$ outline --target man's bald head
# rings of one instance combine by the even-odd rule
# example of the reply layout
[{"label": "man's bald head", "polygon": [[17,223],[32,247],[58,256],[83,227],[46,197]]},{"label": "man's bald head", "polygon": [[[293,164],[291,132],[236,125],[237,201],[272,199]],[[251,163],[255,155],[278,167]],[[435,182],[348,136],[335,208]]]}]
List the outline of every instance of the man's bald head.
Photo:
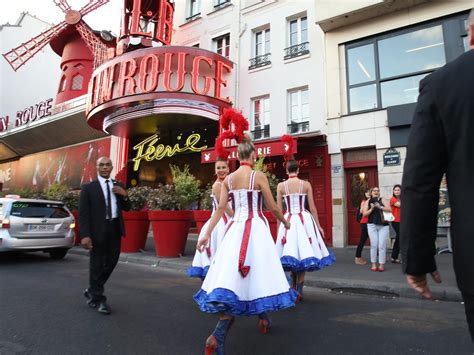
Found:
[{"label": "man's bald head", "polygon": [[106,179],[110,178],[110,175],[113,169],[113,167],[112,162],[110,158],[105,156],[99,158],[96,163],[97,174]]}]

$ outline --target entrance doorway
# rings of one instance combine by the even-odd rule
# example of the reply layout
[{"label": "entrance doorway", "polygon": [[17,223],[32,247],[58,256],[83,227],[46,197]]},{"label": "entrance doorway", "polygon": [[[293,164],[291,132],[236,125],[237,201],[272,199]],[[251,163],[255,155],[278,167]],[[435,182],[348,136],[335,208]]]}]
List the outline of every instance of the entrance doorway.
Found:
[{"label": "entrance doorway", "polygon": [[361,202],[364,197],[364,192],[369,188],[378,185],[378,175],[376,167],[363,167],[359,168],[353,168],[345,170],[346,180],[347,203],[348,229],[348,245],[357,245],[360,237],[360,225],[356,219],[356,214]]}]

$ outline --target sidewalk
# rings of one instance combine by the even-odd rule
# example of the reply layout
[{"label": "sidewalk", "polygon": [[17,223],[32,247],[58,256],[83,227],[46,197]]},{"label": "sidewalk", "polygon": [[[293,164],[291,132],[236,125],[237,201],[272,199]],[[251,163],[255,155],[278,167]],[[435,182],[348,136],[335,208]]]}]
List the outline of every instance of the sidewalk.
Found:
[{"label": "sidewalk", "polygon": [[[330,289],[335,291],[392,297],[401,297],[420,298],[406,283],[405,278],[401,271],[401,266],[397,264],[387,263],[385,272],[371,272],[369,263],[363,266],[354,264],[355,248],[332,248],[337,260],[335,264],[322,270],[306,274],[305,286]],[[195,249],[197,238],[196,234],[189,235],[184,256],[177,258],[159,258],[155,255],[153,237],[149,234],[145,250],[139,253],[122,253],[120,257],[121,262],[145,265],[176,271],[185,275],[187,269],[191,264]],[[461,295],[456,286],[455,278],[452,266],[452,254],[445,253],[436,257],[437,264],[443,280],[442,284],[436,285],[430,284],[436,298],[445,301],[462,301]],[[88,252],[80,247],[76,246],[69,251],[73,254],[87,256]],[[369,247],[365,246],[363,256],[367,261],[369,258]]]}]

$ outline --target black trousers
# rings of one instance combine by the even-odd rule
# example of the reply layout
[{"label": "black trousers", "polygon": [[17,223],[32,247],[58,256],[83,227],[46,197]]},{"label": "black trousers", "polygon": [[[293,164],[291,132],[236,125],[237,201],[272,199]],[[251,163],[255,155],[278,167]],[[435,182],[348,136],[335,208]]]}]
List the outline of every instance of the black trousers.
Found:
[{"label": "black trousers", "polygon": [[398,259],[399,255],[400,248],[399,247],[399,243],[400,227],[400,223],[398,222],[391,222],[391,224],[396,234],[395,239],[392,250],[391,258],[396,259]]},{"label": "black trousers", "polygon": [[104,295],[104,286],[112,273],[119,259],[120,254],[121,238],[118,219],[111,222],[106,222],[104,237],[102,243],[93,243],[93,247],[90,253],[89,280],[89,292],[91,295],[93,301],[98,302],[106,299]]},{"label": "black trousers", "polygon": [[361,225],[360,223],[361,229],[361,233],[358,245],[356,251],[356,255],[354,255],[358,258],[360,258],[362,253],[363,248],[366,242],[369,237],[368,232],[367,225],[366,223],[362,223]]},{"label": "black trousers", "polygon": [[471,339],[474,344],[474,294],[461,293],[463,297],[464,303],[466,316],[469,329],[471,337]]}]

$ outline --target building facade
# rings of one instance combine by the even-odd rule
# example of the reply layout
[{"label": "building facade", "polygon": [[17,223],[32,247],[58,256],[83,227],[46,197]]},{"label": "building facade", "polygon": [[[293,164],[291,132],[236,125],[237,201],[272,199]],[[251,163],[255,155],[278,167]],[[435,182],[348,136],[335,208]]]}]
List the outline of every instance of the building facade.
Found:
[{"label": "building facade", "polygon": [[381,0],[363,1],[334,1],[316,0],[316,21],[325,33],[325,57],[328,139],[331,160],[333,227],[334,246],[356,245],[361,231],[354,215],[363,195],[363,190],[371,186],[381,186],[382,196],[391,197],[393,185],[401,182],[409,130],[417,99],[420,79],[467,51],[466,20],[473,1],[385,1]]}]

